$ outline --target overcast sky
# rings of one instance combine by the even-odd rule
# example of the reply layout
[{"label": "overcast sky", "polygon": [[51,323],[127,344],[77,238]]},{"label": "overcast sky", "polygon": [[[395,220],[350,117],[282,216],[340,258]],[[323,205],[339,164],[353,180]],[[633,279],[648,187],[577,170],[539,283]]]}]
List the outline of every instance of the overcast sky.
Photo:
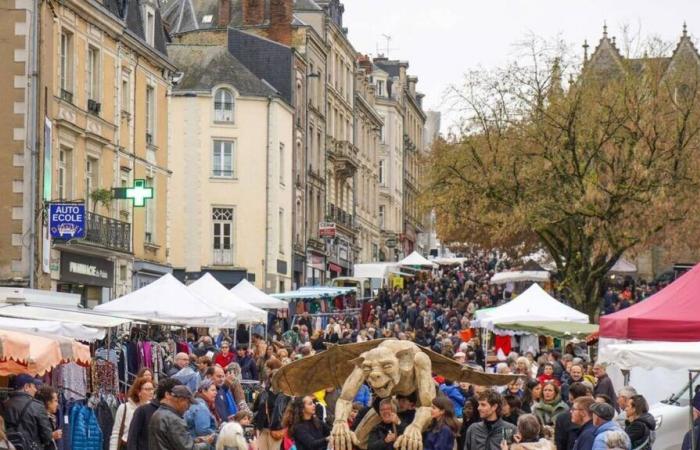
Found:
[{"label": "overcast sky", "polygon": [[[350,40],[358,51],[374,55],[385,52],[387,43],[382,34],[391,35],[389,58],[409,61],[411,74],[419,77],[419,90],[426,94],[424,108],[445,111],[441,101],[446,87],[460,81],[461,75],[468,69],[503,65],[513,57],[513,44],[532,33],[548,39],[559,36],[579,48],[587,38],[592,51],[601,36],[603,23],[607,22],[610,35],[619,35],[624,24],[635,30],[641,30],[642,37],[655,36],[676,43],[681,33],[683,21],[687,22],[689,33],[700,37],[700,0],[692,0],[555,0],[343,0],[345,11],[344,21],[349,30]],[[443,117],[443,131],[449,126],[450,117]]]}]

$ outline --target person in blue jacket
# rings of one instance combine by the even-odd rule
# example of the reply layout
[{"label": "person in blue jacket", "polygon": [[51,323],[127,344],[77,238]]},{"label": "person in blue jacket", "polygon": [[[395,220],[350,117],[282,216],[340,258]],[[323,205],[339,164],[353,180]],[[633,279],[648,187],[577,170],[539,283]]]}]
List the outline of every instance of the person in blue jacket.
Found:
[{"label": "person in blue jacket", "polygon": [[370,406],[371,400],[371,391],[366,384],[362,384],[352,403],[359,403],[366,407]]},{"label": "person in blue jacket", "polygon": [[215,405],[215,399],[217,394],[217,390],[216,386],[212,380],[204,380],[198,389],[195,400],[184,415],[188,431],[193,438],[207,438],[216,434],[220,418],[218,420]]},{"label": "person in blue jacket", "polygon": [[444,393],[452,402],[455,416],[461,420],[463,412],[463,407],[465,402],[465,398],[458,386],[454,384],[454,382],[450,380],[445,380],[444,383],[439,386],[440,391]]},{"label": "person in blue jacket", "polygon": [[596,428],[593,434],[595,437],[593,443],[592,450],[608,450],[607,440],[608,436],[611,432],[620,432],[626,439],[626,449],[631,450],[631,444],[629,438],[616,421],[614,421],[615,411],[613,407],[606,403],[594,403],[590,408],[593,418],[593,423]]},{"label": "person in blue jacket", "polygon": [[446,397],[439,396],[433,399],[431,413],[432,421],[428,429],[423,438],[424,445],[423,446],[424,450],[453,450],[459,429],[459,424],[455,417],[452,401]]}]

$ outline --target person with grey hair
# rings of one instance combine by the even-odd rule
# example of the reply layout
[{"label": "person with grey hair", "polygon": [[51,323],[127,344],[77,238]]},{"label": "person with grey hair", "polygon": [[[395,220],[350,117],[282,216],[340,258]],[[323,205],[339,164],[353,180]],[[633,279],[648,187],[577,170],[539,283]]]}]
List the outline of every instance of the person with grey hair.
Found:
[{"label": "person with grey hair", "polygon": [[[612,382],[610,378],[607,374],[605,365],[597,361],[593,368],[594,374],[596,378],[596,384],[594,390],[594,396],[597,396],[601,394],[605,395],[612,400],[617,398]],[[615,404],[615,410],[619,412],[619,407]]]},{"label": "person with grey hair", "polygon": [[616,416],[616,420],[621,427],[624,428],[627,417],[625,410],[627,406],[629,399],[637,395],[636,389],[630,386],[623,386],[617,394],[617,406],[616,408],[621,412]]},{"label": "person with grey hair", "polygon": [[398,415],[398,405],[394,399],[388,398],[380,401],[379,406],[379,414],[382,421],[374,427],[369,435],[367,446],[367,450],[393,450],[395,441],[403,432],[406,426],[400,419]]},{"label": "person with grey hair", "polygon": [[626,434],[622,431],[610,431],[606,436],[605,445],[606,443],[606,450],[628,450],[628,438]]}]

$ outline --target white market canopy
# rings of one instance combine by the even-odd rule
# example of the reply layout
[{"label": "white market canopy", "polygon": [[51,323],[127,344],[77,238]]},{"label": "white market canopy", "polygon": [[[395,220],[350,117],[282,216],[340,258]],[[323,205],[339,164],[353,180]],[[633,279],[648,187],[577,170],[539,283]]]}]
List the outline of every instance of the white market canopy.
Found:
[{"label": "white market canopy", "polygon": [[468,258],[462,257],[437,257],[431,260],[433,262],[439,265],[460,265],[464,263],[467,259]]},{"label": "white market canopy", "polygon": [[650,370],[661,367],[672,370],[700,369],[700,342],[667,342],[637,341],[632,343],[620,343],[608,345],[600,351],[600,361],[616,366],[622,370],[630,370],[637,367]]},{"label": "white market canopy", "polygon": [[400,266],[397,262],[379,262],[377,263],[372,263],[354,264],[353,269],[353,278],[367,278],[386,279],[389,273],[398,273]]},{"label": "white market canopy", "polygon": [[189,290],[209,304],[213,308],[235,315],[238,323],[267,323],[267,312],[262,309],[251,305],[247,303],[225,287],[209,273],[206,274],[193,283],[187,286],[188,291]]},{"label": "white market canopy", "polygon": [[242,300],[248,304],[263,309],[286,309],[288,304],[265,293],[257,288],[247,280],[245,278],[230,290]]},{"label": "white market canopy", "polygon": [[23,304],[0,304],[0,316],[27,319],[31,319],[78,324],[94,328],[110,328],[133,322],[133,319],[121,317],[116,317],[102,313],[97,313],[91,310],[82,310],[75,308],[71,309],[42,307],[40,306],[31,306]]},{"label": "white market canopy", "polygon": [[424,257],[416,251],[415,251],[409,255],[405,258],[401,260],[398,264],[402,266],[412,266],[429,267],[433,268],[438,267],[438,265],[430,261]]},{"label": "white market canopy", "polygon": [[531,285],[528,289],[504,305],[484,311],[476,311],[476,318],[472,323],[473,327],[492,329],[498,324],[513,323],[544,322],[548,321],[557,322],[565,322],[588,323],[589,319],[587,315],[576,310],[556,300],[535,283]]},{"label": "white market canopy", "polygon": [[54,336],[59,336],[89,342],[104,339],[105,333],[104,329],[91,328],[75,323],[53,321],[20,319],[4,317],[0,317],[0,329],[12,330],[35,333],[41,333]]},{"label": "white market canopy", "polygon": [[494,274],[490,280],[490,284],[504,284],[514,282],[532,281],[533,282],[547,282],[550,278],[550,273],[547,271],[505,271]]},{"label": "white market canopy", "polygon": [[287,301],[299,299],[319,299],[336,297],[342,295],[346,295],[355,291],[355,287],[302,287],[300,289],[283,293],[271,294],[278,299],[282,299]]},{"label": "white market canopy", "polygon": [[636,265],[626,259],[621,257],[616,262],[613,266],[609,271],[611,273],[625,274],[626,273],[636,273],[637,269]]},{"label": "white market canopy", "polygon": [[189,290],[179,281],[170,274],[166,274],[157,280],[127,295],[95,307],[96,311],[112,313],[134,318],[148,322],[167,324],[209,327],[214,326],[226,328],[235,326],[236,318],[235,314],[214,308],[203,299]]}]

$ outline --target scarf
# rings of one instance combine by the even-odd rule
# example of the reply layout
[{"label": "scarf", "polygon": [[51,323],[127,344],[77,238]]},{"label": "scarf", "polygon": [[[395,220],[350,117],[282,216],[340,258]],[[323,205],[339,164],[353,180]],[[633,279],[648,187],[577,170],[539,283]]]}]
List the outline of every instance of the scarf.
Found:
[{"label": "scarf", "polygon": [[561,402],[561,398],[558,394],[554,399],[549,402],[545,402],[543,399],[539,404],[538,402],[537,408],[544,411],[550,415],[552,415],[555,411]]},{"label": "scarf", "polygon": [[210,413],[215,419],[217,426],[222,422],[221,418],[220,418],[217,410],[216,409],[215,402],[209,402],[204,396],[200,395],[196,396],[202,399],[207,407]]}]

